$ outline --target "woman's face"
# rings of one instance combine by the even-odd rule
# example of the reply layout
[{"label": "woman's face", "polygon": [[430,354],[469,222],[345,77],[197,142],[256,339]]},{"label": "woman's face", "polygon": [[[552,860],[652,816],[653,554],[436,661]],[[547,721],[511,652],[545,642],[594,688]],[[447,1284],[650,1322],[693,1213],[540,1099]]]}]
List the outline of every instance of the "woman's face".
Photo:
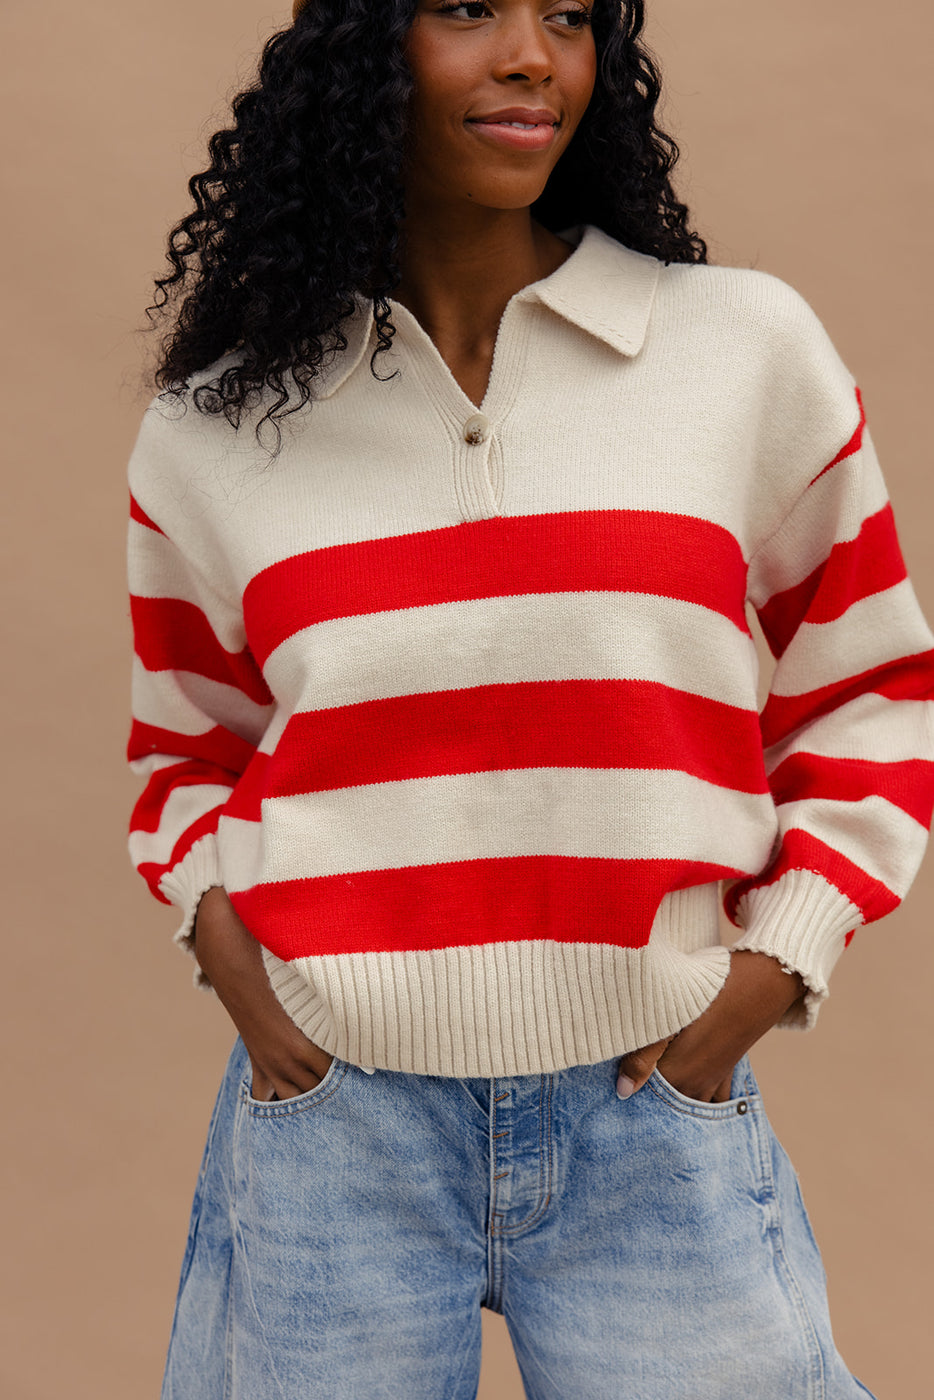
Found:
[{"label": "woman's face", "polygon": [[567,146],[590,100],[596,76],[596,52],[589,18],[593,0],[419,0],[405,53],[414,79],[411,146],[408,168],[409,195],[445,204],[466,202],[495,209],[527,208],[539,197],[553,168]]}]

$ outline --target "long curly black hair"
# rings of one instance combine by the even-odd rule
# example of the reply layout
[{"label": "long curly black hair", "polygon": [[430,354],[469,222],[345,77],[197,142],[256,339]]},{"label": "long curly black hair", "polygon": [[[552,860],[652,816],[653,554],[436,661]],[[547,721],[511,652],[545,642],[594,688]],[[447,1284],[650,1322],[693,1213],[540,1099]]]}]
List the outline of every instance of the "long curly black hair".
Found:
[{"label": "long curly black hair", "polygon": [[[279,441],[279,421],[314,398],[314,379],[327,359],[347,348],[344,326],[362,295],[373,304],[378,341],[370,365],[379,378],[378,357],[394,336],[388,299],[399,280],[400,227],[403,216],[402,165],[411,77],[402,48],[415,13],[415,0],[310,0],[291,27],[272,36],[263,49],[256,82],[232,101],[233,125],[214,134],[208,144],[210,164],[187,184],[195,206],[168,234],[169,273],[158,279],[148,318],[155,327],[171,316],[155,373],[156,386],[171,396],[190,396],[201,413],[223,415],[237,429],[245,412],[265,403],[257,434],[268,421]],[[599,72],[590,106],[531,213],[551,231],[591,223],[629,247],[669,262],[704,263],[707,246],[688,224],[688,209],[675,198],[670,176],[679,153],[675,141],[654,124],[661,83],[657,68],[642,42],[644,0],[594,0],[592,18]],[[216,374],[190,391],[189,379],[225,358]]]}]

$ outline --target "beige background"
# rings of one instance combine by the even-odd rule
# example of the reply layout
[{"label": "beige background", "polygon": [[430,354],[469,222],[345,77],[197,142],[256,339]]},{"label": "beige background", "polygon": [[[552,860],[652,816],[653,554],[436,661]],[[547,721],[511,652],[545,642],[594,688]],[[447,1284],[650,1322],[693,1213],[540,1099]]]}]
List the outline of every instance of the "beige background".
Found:
[{"label": "beige background", "polygon": [[[129,641],[124,594],[124,467],[145,401],[138,388],[145,343],[137,332],[168,225],[188,206],[183,184],[265,36],[287,18],[287,5],[247,0],[44,0],[4,0],[0,21],[7,195],[2,223],[4,527],[5,778],[4,832],[6,943],[2,1019],[6,1086],[1,1391],[10,1400],[136,1400],[156,1396],[191,1194],[208,1114],[231,1035],[219,1005],[191,990],[189,966],[170,945],[171,914],[151,901],[124,858],[125,820],[136,786],[124,772]],[[779,273],[810,299],[861,382],[919,596],[934,615],[930,522],[931,151],[934,129],[928,91],[934,19],[927,0],[786,0],[653,0],[652,40],[667,69],[669,117],[686,150],[683,185],[717,259]],[[856,937],[815,1035],[772,1034],[756,1056],[774,1123],[798,1166],[828,1268],[838,1340],[851,1365],[883,1400],[914,1400],[927,1391],[929,1366],[932,1148],[926,1101],[931,1072],[928,1005],[934,964],[927,916],[934,873],[930,862],[901,912]],[[502,1321],[486,1314],[483,1400],[522,1396]]]}]

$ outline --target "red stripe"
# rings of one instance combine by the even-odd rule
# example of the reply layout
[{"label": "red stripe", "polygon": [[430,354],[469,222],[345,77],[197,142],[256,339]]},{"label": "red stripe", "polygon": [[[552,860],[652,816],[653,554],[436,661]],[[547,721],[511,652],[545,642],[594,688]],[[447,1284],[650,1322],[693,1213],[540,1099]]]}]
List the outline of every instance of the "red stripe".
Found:
[{"label": "red stripe", "polygon": [[152,775],[134,809],[131,825],[132,831],[156,832],[159,828],[166,803],[173,792],[180,788],[207,784],[225,786],[232,790],[237,781],[237,775],[225,768],[200,761],[184,761],[155,771]]},{"label": "red stripe", "polygon": [[855,394],[859,410],[859,422],[852,436],[836,455],[811,481],[811,485],[836,465],[860,449],[866,424],[866,420],[860,388],[856,387]]},{"label": "red stripe", "polygon": [[900,658],[832,684],[795,696],[769,695],[761,717],[763,744],[767,747],[786,737],[804,725],[864,694],[873,693],[895,700],[926,700],[934,697],[934,649],[904,658]]},{"label": "red stripe", "polygon": [[611,680],[575,680],[491,685],[410,695],[293,715],[262,775],[255,764],[245,791],[238,790],[230,814],[257,820],[260,799],[367,784],[457,774],[550,767],[663,769],[683,771],[711,783],[747,792],[768,792],[757,714],[655,683]]},{"label": "red stripe", "polygon": [[254,747],[246,741],[223,727],[217,726],[203,734],[194,736],[183,734],[134,721],[132,727],[126,755],[130,761],[157,754],[183,759],[199,759],[235,773],[242,773],[254,754]]},{"label": "red stripe", "polygon": [[250,699],[261,705],[271,704],[272,698],[261,673],[248,649],[232,654],[222,647],[203,612],[188,601],[169,598],[146,598],[134,596],[131,600],[131,612],[137,653],[147,670],[155,672],[167,670],[190,672],[238,688]]},{"label": "red stripe", "polygon": [[645,946],[661,898],[667,891],[735,876],[738,871],[701,862],[661,860],[651,861],[531,856],[371,871],[262,885],[231,897],[238,914],[259,940],[285,961],[304,956],[371,951],[399,951],[540,940],[633,947]]},{"label": "red stripe", "polygon": [[270,755],[257,751],[253,755],[250,762],[239,779],[228,803],[225,809],[225,815],[241,820],[258,822],[261,818],[261,805],[263,798],[269,796],[267,789],[270,762]]},{"label": "red stripe", "polygon": [[820,874],[860,910],[866,923],[879,919],[893,910],[899,903],[899,897],[886,886],[869,875],[854,863],[819,839],[804,831],[793,829],[787,832],[777,858],[765,875],[742,880],[730,888],[725,899],[726,913],[735,924],[736,906],[740,898],[752,888],[770,886],[791,870],[804,870]]},{"label": "red stripe", "polygon": [[203,836],[215,833],[222,808],[218,807],[205,814],[189,827],[185,831],[174,846],[170,860],[166,863],[148,862],[141,863],[138,867],[139,872],[146,881],[153,894],[163,903],[171,903],[158,888],[160,880],[182,860],[197,840]]},{"label": "red stripe", "polygon": [[798,585],[774,595],[757,613],[770,648],[776,657],[781,657],[801,622],[826,623],[840,617],[855,602],[896,585],[908,576],[897,539],[891,505],[865,520],[856,539],[835,545],[825,561]]},{"label": "red stripe", "polygon": [[130,518],[140,524],[148,528],[161,535],[164,535],[164,531],[148,516],[136,500],[131,493],[130,496]]},{"label": "red stripe", "polygon": [[891,763],[826,757],[800,751],[785,759],[771,774],[770,785],[777,804],[812,798],[857,802],[872,796],[882,797],[908,814],[924,826],[929,826],[934,812],[934,763],[920,760],[909,760]]},{"label": "red stripe", "polygon": [[244,596],[244,614],[251,647],[260,664],[286,638],[304,628],[328,619],[463,600],[571,591],[630,591],[683,599],[719,611],[746,633],[745,600],[746,566],[737,542],[724,528],[703,519],[657,512],[605,510],[487,519],[429,531],[322,548],[273,564],[250,581]]}]

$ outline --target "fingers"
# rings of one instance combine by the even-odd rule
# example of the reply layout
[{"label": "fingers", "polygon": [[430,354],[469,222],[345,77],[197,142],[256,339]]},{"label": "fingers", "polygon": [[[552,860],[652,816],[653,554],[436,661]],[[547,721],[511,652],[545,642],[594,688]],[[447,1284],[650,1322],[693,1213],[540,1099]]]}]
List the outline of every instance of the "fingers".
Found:
[{"label": "fingers", "polygon": [[251,1097],[260,1101],[285,1100],[310,1091],[321,1083],[334,1058],[302,1036],[301,1054],[289,1055],[288,1048],[275,1044],[264,1051],[248,1047],[252,1071]]},{"label": "fingers", "polygon": [[317,1087],[325,1076],[296,1066],[285,1072],[267,1073],[254,1063],[252,1078],[251,1097],[261,1101],[286,1100],[308,1092]]},{"label": "fingers", "polygon": [[687,1097],[705,1103],[724,1102],[730,1098],[733,1069],[746,1049],[741,1040],[737,1041],[730,1024],[718,1031],[714,1024],[701,1024],[702,1018],[684,1029],[661,1058],[658,1067],[668,1083]]},{"label": "fingers", "polygon": [[645,1084],[655,1069],[662,1063],[665,1076],[669,1083],[685,1096],[702,1102],[719,1103],[729,1101],[732,1091],[733,1067],[723,1077],[722,1069],[712,1072],[692,1065],[689,1058],[686,1073],[672,1067],[666,1050],[679,1037],[673,1036],[630,1053],[621,1059],[617,1083],[617,1096],[622,1099],[628,1098]]},{"label": "fingers", "polygon": [[[333,1060],[333,1056],[313,1042],[292,1022],[286,1035],[277,1036],[275,1043],[277,1078],[292,1086],[292,1094],[306,1092],[321,1082],[327,1073]],[[279,1090],[280,1097],[287,1096]]]},{"label": "fingers", "polygon": [[726,1102],[732,1097],[732,1089],[733,1073],[731,1072],[720,1084],[714,1093],[710,1101],[714,1103],[721,1103]]},{"label": "fingers", "polygon": [[270,1101],[278,1096],[272,1081],[251,1057],[251,1085],[250,1094],[253,1099],[263,1102]]},{"label": "fingers", "polygon": [[333,1060],[333,1055],[327,1052],[299,1032],[303,1042],[303,1052],[301,1056],[301,1063],[320,1082],[328,1071]]},{"label": "fingers", "polygon": [[732,1071],[737,1062],[776,1023],[802,992],[803,984],[799,975],[789,977],[778,960],[753,952],[741,951],[730,954],[730,971],[720,991],[699,1017],[667,1040],[643,1047],[620,1059],[617,1094],[625,1099],[642,1087],[656,1066],[672,1086],[687,1097],[704,1102],[725,1102],[731,1097]]},{"label": "fingers", "polygon": [[621,1059],[619,1065],[616,1091],[619,1098],[625,1099],[642,1087],[649,1078],[666,1048],[675,1037],[670,1036],[629,1053]]}]

